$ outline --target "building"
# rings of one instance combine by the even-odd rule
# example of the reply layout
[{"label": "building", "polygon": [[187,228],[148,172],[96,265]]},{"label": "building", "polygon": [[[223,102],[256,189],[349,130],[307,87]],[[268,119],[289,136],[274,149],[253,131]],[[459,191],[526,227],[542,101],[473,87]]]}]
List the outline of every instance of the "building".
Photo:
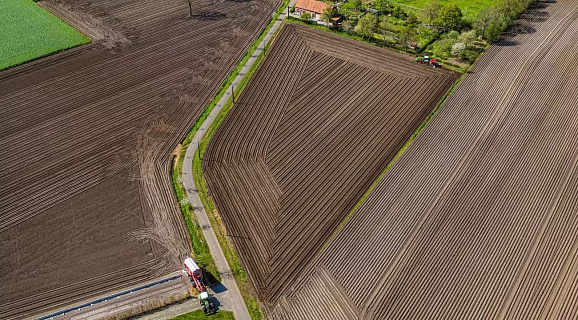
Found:
[{"label": "building", "polygon": [[327,7],[332,8],[332,6],[326,3],[320,1],[312,0],[297,0],[295,7],[295,13],[299,15],[304,14],[302,13],[307,13],[311,14],[311,20],[316,21],[322,21],[321,14]]}]

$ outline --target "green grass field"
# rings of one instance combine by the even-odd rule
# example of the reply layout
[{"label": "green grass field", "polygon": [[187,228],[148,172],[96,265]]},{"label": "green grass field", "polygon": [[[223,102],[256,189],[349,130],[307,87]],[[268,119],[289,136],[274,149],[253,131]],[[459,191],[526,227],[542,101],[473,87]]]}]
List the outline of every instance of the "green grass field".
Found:
[{"label": "green grass field", "polygon": [[[473,16],[481,9],[492,6],[494,4],[494,0],[438,0],[439,3],[443,5],[451,3],[454,3],[458,5],[464,14],[464,16],[469,17]],[[431,0],[396,0],[390,2],[397,3],[408,6],[422,9]]]},{"label": "green grass field", "polygon": [[170,320],[233,320],[235,319],[232,312],[220,310],[216,313],[212,315],[205,316],[202,310],[198,310],[191,312],[169,319]]},{"label": "green grass field", "polygon": [[50,13],[31,0],[0,0],[0,70],[51,54],[72,47],[89,42],[87,38],[76,30]]}]

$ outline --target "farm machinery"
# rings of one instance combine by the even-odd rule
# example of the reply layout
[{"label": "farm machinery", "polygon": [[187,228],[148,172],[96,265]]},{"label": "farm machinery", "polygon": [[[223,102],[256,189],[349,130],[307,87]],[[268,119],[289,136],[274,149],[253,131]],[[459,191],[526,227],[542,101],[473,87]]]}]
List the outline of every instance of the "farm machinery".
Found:
[{"label": "farm machinery", "polygon": [[434,68],[440,67],[442,66],[438,63],[436,58],[430,59],[430,57],[429,56],[425,56],[423,57],[418,57],[415,61],[421,64],[425,64]]},{"label": "farm machinery", "polygon": [[203,273],[202,269],[198,266],[192,258],[186,258],[184,261],[185,270],[188,276],[189,280],[200,293],[206,289],[203,279]]},{"label": "farm machinery", "polygon": [[209,314],[213,313],[216,309],[212,301],[210,301],[210,297],[203,279],[203,270],[195,262],[192,258],[186,258],[184,261],[185,270],[190,281],[197,290],[199,292],[198,296],[199,302],[204,313]]},{"label": "farm machinery", "polygon": [[214,305],[212,301],[210,301],[210,296],[209,294],[206,290],[201,292],[198,296],[199,302],[204,313],[204,314],[208,314],[207,315],[212,313],[216,310]]}]

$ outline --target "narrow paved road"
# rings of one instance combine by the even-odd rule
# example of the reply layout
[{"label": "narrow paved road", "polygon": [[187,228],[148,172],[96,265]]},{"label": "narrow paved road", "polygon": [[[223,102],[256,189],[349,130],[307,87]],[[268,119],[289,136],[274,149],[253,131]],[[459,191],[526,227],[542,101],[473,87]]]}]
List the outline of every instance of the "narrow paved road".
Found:
[{"label": "narrow paved road", "polygon": [[[231,271],[216,237],[197,191],[194,181],[192,171],[192,164],[198,144],[225,104],[231,96],[231,88],[227,87],[225,93],[218,102],[201,126],[193,138],[186,152],[182,170],[182,174],[183,184],[188,194],[190,202],[195,209],[197,217],[222,280],[222,284],[226,289],[216,295],[222,307],[233,311],[236,320],[251,320],[250,316]],[[277,20],[264,38],[259,44],[257,48],[232,83],[233,89],[237,86],[249,70],[263,50],[266,45],[281,25],[282,21],[286,18],[286,13],[280,15]],[[290,7],[294,5],[297,0],[292,0],[289,5]]]}]

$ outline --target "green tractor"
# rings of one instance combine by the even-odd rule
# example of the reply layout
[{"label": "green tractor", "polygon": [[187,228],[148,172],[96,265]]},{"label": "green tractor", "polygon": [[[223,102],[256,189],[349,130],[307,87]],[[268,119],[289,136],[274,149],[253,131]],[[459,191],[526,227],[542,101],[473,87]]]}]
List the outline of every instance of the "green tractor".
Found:
[{"label": "green tractor", "polygon": [[213,314],[216,310],[214,305],[212,301],[210,301],[210,297],[209,293],[205,290],[198,295],[199,302],[203,311],[205,315]]},{"label": "green tractor", "polygon": [[423,56],[425,57],[419,57],[414,61],[421,64],[425,64],[434,68],[437,68],[442,66],[438,63],[436,58],[432,59],[428,56]]}]

